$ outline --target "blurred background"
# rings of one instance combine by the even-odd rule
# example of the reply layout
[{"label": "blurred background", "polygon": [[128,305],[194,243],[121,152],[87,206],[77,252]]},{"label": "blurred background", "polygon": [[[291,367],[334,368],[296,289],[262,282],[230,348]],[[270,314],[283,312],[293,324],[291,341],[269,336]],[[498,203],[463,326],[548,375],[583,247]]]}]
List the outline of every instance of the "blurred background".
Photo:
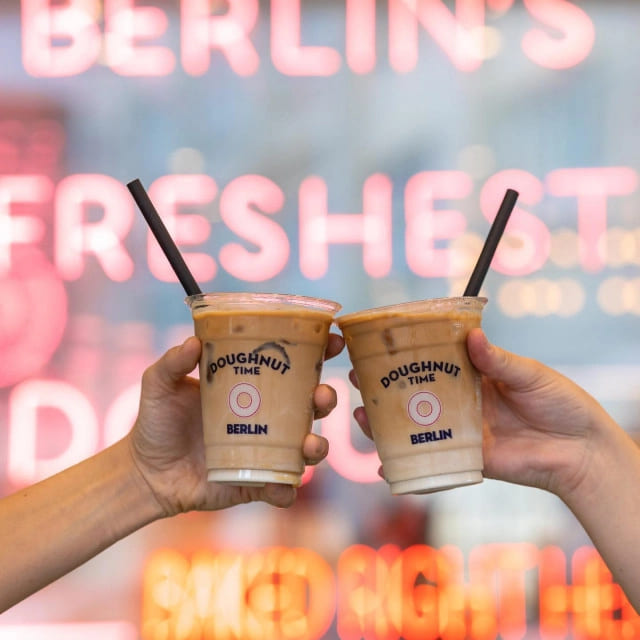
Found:
[{"label": "blurred background", "polygon": [[[485,284],[484,329],[496,344],[559,368],[589,391],[636,437],[640,382],[640,211],[638,179],[640,4],[632,1],[498,0],[228,0],[6,0],[0,4],[0,480],[5,495],[101,450],[127,432],[135,418],[141,374],[163,351],[193,333],[182,292],[124,186],[137,177],[145,184],[203,290],[277,291],[324,297],[341,302],[345,312],[406,300],[461,294],[506,187],[517,189],[521,196]],[[432,496],[393,497],[377,475],[378,457],[350,417],[360,398],[347,382],[348,360],[344,354],[326,365],[323,376],[341,395],[336,411],[313,428],[331,439],[331,454],[308,477],[293,508],[283,512],[256,503],[217,513],[189,514],[148,526],[0,616],[0,638],[185,639],[532,639],[640,637],[640,626],[574,518],[553,495],[492,481]]]}]

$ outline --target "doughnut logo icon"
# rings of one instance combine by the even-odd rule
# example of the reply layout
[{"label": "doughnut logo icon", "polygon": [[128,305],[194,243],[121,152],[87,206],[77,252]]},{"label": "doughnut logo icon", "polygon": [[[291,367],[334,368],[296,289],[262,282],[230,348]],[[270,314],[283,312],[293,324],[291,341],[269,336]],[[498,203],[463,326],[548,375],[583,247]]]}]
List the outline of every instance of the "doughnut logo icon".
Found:
[{"label": "doughnut logo icon", "polygon": [[259,390],[254,386],[248,383],[239,383],[233,387],[229,393],[229,407],[236,416],[244,418],[254,415],[259,409],[261,402],[261,398]]},{"label": "doughnut logo icon", "polygon": [[412,421],[421,426],[429,426],[436,422],[440,416],[442,411],[442,405],[438,397],[433,393],[426,391],[421,391],[414,394],[408,401],[407,410],[408,415]]}]

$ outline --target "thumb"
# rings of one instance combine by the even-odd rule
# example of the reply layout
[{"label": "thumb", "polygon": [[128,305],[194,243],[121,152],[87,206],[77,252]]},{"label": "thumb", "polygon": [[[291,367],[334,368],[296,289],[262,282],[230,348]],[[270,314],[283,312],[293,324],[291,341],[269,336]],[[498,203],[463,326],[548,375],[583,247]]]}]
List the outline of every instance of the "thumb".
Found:
[{"label": "thumb", "polygon": [[491,344],[482,330],[475,328],[470,331],[467,338],[467,345],[469,356],[473,365],[483,374],[492,379],[503,383],[515,390],[529,388],[537,382],[539,377],[538,367],[532,366],[533,361],[509,352]]},{"label": "thumb", "polygon": [[183,378],[195,368],[199,360],[201,351],[201,344],[198,338],[191,336],[182,345],[169,349],[156,363],[151,369],[157,378],[159,382],[163,383],[168,386],[172,386]]}]

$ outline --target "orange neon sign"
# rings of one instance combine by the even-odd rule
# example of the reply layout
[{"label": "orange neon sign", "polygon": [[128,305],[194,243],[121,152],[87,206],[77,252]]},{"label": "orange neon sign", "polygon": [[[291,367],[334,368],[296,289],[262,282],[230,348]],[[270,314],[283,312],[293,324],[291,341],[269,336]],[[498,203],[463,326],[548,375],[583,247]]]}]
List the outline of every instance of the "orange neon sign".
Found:
[{"label": "orange neon sign", "polygon": [[[481,545],[472,550],[466,561],[460,549],[450,546],[437,549],[421,544],[403,550],[390,544],[377,550],[363,545],[353,545],[341,553],[335,572],[321,556],[309,549],[274,547],[248,552],[237,551],[200,552],[188,557],[175,550],[158,551],[150,558],[144,577],[142,632],[143,640],[285,640],[320,640],[334,622],[340,640],[494,640],[520,640],[530,636],[534,624],[541,640],[573,640],[628,639],[640,637],[640,617],[636,614],[593,547],[580,548],[570,558],[557,546],[540,549],[529,543]],[[531,601],[535,602],[537,611],[531,611]]]}]

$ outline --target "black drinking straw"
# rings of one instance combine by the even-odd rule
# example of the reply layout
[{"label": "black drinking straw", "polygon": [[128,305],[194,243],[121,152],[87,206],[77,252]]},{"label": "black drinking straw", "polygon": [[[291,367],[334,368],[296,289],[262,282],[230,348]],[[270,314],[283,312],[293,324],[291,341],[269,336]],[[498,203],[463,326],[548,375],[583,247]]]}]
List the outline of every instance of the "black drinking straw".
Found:
[{"label": "black drinking straw", "polygon": [[504,197],[497,214],[493,222],[480,255],[464,292],[463,296],[477,296],[479,292],[509,218],[519,195],[517,191],[508,188]]},{"label": "black drinking straw", "polygon": [[155,237],[167,258],[188,296],[202,294],[201,290],[193,277],[179,251],[139,179],[131,181],[127,186]]}]

